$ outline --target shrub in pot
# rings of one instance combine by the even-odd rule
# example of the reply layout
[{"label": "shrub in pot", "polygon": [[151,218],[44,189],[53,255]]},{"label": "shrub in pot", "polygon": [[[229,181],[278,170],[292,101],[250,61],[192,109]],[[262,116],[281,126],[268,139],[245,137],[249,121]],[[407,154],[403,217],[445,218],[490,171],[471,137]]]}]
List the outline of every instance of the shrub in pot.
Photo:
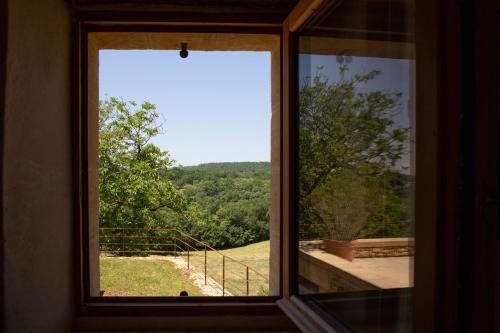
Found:
[{"label": "shrub in pot", "polygon": [[354,260],[353,259],[355,243],[357,239],[363,236],[370,212],[370,190],[363,178],[351,173],[344,173],[344,174],[332,177],[312,193],[312,200],[316,213],[324,225],[326,233],[324,241],[326,251],[350,261]]}]

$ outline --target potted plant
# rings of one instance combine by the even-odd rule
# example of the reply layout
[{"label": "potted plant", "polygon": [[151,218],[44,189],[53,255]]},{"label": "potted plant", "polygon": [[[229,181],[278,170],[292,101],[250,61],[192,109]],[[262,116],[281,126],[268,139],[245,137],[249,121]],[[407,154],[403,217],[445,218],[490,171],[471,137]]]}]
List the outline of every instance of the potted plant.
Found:
[{"label": "potted plant", "polygon": [[367,223],[369,214],[369,190],[362,178],[351,174],[343,174],[331,178],[317,189],[313,194],[312,199],[317,215],[324,225],[327,236],[323,239],[326,251],[352,262],[354,255],[354,250],[357,239],[361,237]]}]

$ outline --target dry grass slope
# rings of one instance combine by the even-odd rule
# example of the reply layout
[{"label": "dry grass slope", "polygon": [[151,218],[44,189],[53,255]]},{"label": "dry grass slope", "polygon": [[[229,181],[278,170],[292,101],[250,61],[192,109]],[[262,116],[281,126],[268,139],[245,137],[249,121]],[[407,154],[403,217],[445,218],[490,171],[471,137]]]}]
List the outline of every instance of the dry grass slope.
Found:
[{"label": "dry grass slope", "polygon": [[203,296],[202,292],[191,281],[187,273],[175,267],[171,262],[164,260],[149,260],[142,258],[120,257],[109,257],[105,258],[101,257],[101,289],[105,291],[104,296],[179,296],[180,291],[185,290],[192,296]]},{"label": "dry grass slope", "polygon": [[[203,296],[202,292],[193,282],[186,271],[175,267],[173,263],[162,258],[146,257],[108,257],[102,256],[100,269],[101,279],[101,289],[105,291],[104,296],[178,296],[181,290],[186,290],[192,296]],[[235,296],[246,296],[246,268],[237,261],[249,266],[265,277],[269,277],[269,241],[261,242],[237,248],[219,251],[227,256],[225,262],[225,289]],[[222,286],[222,256],[214,251],[207,251],[207,275]],[[249,269],[249,296],[262,296],[268,294],[268,282],[258,274]],[[200,273],[204,274],[204,251],[190,252],[190,266]],[[187,261],[187,253],[183,253],[183,259]]]},{"label": "dry grass slope", "polygon": [[[219,251],[225,255],[247,265],[268,278],[269,274],[269,265],[270,241],[264,241],[241,247]],[[246,271],[245,267],[227,258],[225,264],[225,270],[226,288],[235,296],[246,296]],[[218,283],[222,285],[222,256],[212,251],[207,251],[207,274]],[[262,296],[268,294],[268,282],[263,278],[250,270],[249,273],[249,292],[250,296]],[[199,272],[204,269],[204,251],[199,251],[191,254],[191,262]]]}]

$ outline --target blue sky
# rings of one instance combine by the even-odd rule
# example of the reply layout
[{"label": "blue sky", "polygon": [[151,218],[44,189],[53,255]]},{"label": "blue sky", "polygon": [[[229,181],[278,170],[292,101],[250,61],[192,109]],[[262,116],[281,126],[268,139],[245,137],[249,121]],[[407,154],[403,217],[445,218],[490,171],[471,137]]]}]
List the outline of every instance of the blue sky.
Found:
[{"label": "blue sky", "polygon": [[163,133],[152,141],[168,153],[181,165],[193,165],[210,162],[243,161],[270,161],[270,125],[271,119],[270,52],[212,52],[190,51],[187,59],[179,58],[179,51],[137,50],[101,50],[99,61],[99,88],[100,100],[109,97],[117,97],[138,102],[147,101],[156,105],[163,125]]},{"label": "blue sky", "polygon": [[[100,98],[117,97],[138,102],[147,101],[156,104],[163,126],[163,133],[152,141],[168,153],[181,165],[193,165],[210,162],[245,161],[270,161],[270,125],[271,119],[270,52],[214,52],[190,51],[188,59],[179,58],[179,51],[141,50],[100,50]],[[381,70],[381,75],[359,89],[364,91],[381,90],[402,93],[400,114],[393,116],[397,127],[409,127],[408,103],[410,96],[410,61],[403,59],[390,59],[366,57],[354,57],[349,65],[351,74],[368,72],[376,68]],[[339,79],[338,64],[335,56],[303,55],[299,57],[301,85],[319,71],[332,82]],[[399,167],[408,167],[410,158],[407,154],[400,162]]]},{"label": "blue sky", "polygon": [[[409,127],[408,106],[408,102],[410,98],[410,84],[411,78],[410,69],[411,61],[404,59],[395,59],[371,57],[358,57],[354,56],[351,63],[348,65],[349,69],[346,74],[346,78],[356,74],[364,74],[376,69],[380,70],[380,75],[374,79],[358,87],[358,91],[363,92],[380,90],[394,93],[398,92],[402,94],[400,101],[401,105],[401,112],[393,117],[398,127]],[[335,56],[329,56],[317,55],[309,56],[300,56],[299,76],[302,85],[306,82],[310,83],[316,74],[320,73],[331,82],[335,82],[340,79],[339,66]]]}]

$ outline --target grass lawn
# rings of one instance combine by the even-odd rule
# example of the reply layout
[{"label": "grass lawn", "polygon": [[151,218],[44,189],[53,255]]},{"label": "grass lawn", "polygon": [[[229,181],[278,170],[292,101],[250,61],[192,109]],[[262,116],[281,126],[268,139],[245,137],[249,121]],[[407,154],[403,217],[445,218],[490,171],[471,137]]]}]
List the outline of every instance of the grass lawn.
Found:
[{"label": "grass lawn", "polygon": [[104,296],[179,296],[180,291],[185,290],[192,296],[201,296],[202,292],[194,285],[185,272],[177,268],[170,262],[165,260],[145,259],[125,257],[118,258],[114,257],[101,257],[100,262],[100,278],[101,290],[105,291]]},{"label": "grass lawn", "polygon": [[[241,262],[249,266],[266,277],[269,277],[269,265],[270,241],[264,241],[246,246],[226,250],[218,251],[225,255]],[[225,266],[225,288],[234,295],[242,296],[246,295],[246,271],[245,267],[226,257]],[[222,256],[212,251],[207,251],[207,275],[222,285]],[[269,287],[268,282],[263,278],[250,270],[249,273],[249,294],[252,296],[263,295],[267,295]],[[204,251],[199,251],[190,253],[190,261],[200,273],[204,271]]]}]

